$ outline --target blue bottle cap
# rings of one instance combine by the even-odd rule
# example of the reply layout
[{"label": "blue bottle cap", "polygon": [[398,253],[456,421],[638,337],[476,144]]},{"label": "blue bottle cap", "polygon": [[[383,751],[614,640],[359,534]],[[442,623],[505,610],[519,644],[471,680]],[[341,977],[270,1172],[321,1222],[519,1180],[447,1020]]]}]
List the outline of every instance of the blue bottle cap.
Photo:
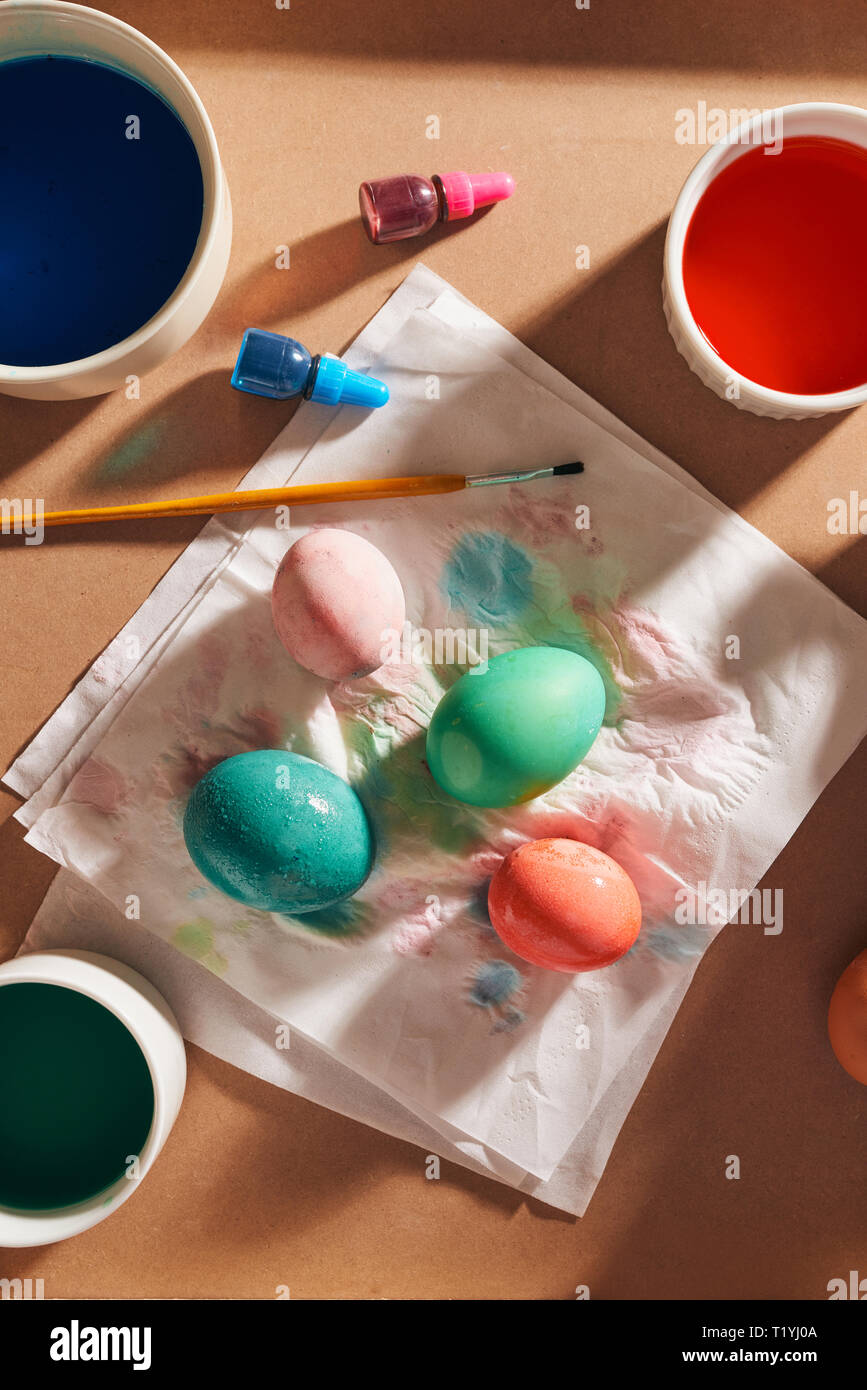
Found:
[{"label": "blue bottle cap", "polygon": [[388,387],[379,380],[350,370],[342,360],[329,355],[318,357],[310,396],[311,400],[332,405],[346,404],[377,409],[389,401]]},{"label": "blue bottle cap", "polygon": [[312,400],[332,405],[348,404],[377,409],[389,400],[388,388],[382,382],[349,369],[345,362],[328,354],[313,358],[305,347],[296,340],[264,330],[249,328],[245,332],[231,381],[233,388],[252,394],[282,400],[301,394]]},{"label": "blue bottle cap", "polygon": [[251,328],[245,331],[231,382],[235,389],[257,395],[282,400],[304,393],[308,389],[313,373],[313,360],[306,348],[295,340],[268,331]]}]

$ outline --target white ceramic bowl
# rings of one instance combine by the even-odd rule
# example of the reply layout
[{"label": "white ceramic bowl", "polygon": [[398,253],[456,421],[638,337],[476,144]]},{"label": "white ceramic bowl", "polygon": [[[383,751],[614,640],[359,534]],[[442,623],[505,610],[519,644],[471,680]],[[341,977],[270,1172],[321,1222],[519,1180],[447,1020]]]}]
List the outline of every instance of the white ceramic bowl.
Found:
[{"label": "white ceramic bowl", "polygon": [[784,137],[816,135],[840,139],[867,148],[867,110],[834,103],[812,102],[782,107],[761,114],[731,130],[726,137],[712,146],[694,168],[678,197],[669,222],[664,254],[663,303],[669,330],[682,357],[706,385],[739,408],[760,415],[778,418],[806,418],[849,409],[867,401],[867,384],[841,392],[818,395],[802,395],[774,390],[742,376],[721,358],[708,343],[691,314],[684,289],[682,264],[685,237],[694,209],[714,178],[750,146],[762,144],[762,130]]},{"label": "white ceramic bowl", "polygon": [[47,53],[90,58],[118,68],[155,89],[177,113],[190,135],[198,155],[204,183],[203,221],[193,257],[181,282],[161,309],[140,329],[116,345],[78,361],[38,367],[0,365],[0,393],[40,399],[70,399],[102,394],[123,385],[129,375],[141,376],[162,363],[192,336],[211,308],[222,283],[228,263],[232,226],[230,198],[213,129],[200,98],[183,72],[156,44],[127,24],[97,10],[57,0],[2,0],[0,7],[0,61]]},{"label": "white ceramic bowl", "polygon": [[186,1058],[182,1034],[165,1000],[146,979],[126,965],[97,953],[75,950],[30,953],[0,964],[0,988],[17,983],[54,984],[76,990],[105,1006],[124,1024],[136,1040],[148,1065],[154,1090],[154,1118],[140,1157],[138,1178],[121,1177],[111,1188],[82,1203],[50,1211],[14,1211],[0,1206],[0,1247],[40,1246],[74,1236],[100,1223],[132,1195],[160,1153],[178,1114],[186,1083]]}]

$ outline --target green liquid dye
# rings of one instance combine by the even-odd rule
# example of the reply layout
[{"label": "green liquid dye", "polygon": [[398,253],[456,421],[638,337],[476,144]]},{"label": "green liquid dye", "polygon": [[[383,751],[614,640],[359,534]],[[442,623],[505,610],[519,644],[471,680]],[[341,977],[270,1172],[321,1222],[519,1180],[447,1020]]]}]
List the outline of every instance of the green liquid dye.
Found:
[{"label": "green liquid dye", "polygon": [[127,1172],[129,1157],[141,1153],[155,1115],[153,1085],[143,1053],[128,1029],[107,1008],[75,990],[51,984],[11,983],[0,987],[0,1206],[20,1210],[51,1210],[86,1201],[109,1188]]}]

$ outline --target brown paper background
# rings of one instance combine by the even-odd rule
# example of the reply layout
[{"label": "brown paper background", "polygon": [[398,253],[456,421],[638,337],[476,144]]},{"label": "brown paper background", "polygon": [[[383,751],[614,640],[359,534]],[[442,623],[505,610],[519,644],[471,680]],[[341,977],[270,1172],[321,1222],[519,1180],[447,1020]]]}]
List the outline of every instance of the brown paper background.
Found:
[{"label": "brown paper background", "polygon": [[[570,0],[295,0],[283,11],[270,0],[136,0],[107,7],[164,46],[193,80],[213,119],[232,193],[236,232],[227,284],[207,322],[183,352],[142,382],[142,395],[57,404],[0,399],[0,486],[5,496],[42,497],[55,507],[231,489],[288,419],[293,407],[232,393],[227,382],[242,328],[252,324],[295,334],[315,350],[340,351],[420,258],[687,469],[860,611],[867,609],[864,540],[826,534],[826,501],[866,484],[867,412],[806,422],[761,421],[715,398],[684,366],[666,332],[659,297],[665,218],[700,149],[675,142],[676,110],[702,102],[728,110],[818,98],[867,105],[867,16],[860,0],[695,5],[691,0],[595,0],[583,11]],[[867,811],[867,753],[863,746],[832,783],[764,882],[784,891],[785,929],[779,938],[732,927],[711,948],[622,1133],[587,1215],[580,1223],[445,1163],[439,1183],[424,1180],[424,1153],[270,1087],[191,1047],[188,1097],[166,1150],[142,1189],[112,1219],[76,1240],[44,1250],[0,1252],[0,1275],[44,1277],[46,1297],[272,1298],[281,1283],[297,1298],[567,1299],[584,1283],[594,1298],[825,1298],[828,1279],[866,1270],[865,1091],[839,1069],[825,1039],[826,1000],[841,969],[867,942],[863,828]],[[42,548],[0,545],[3,662],[0,761],[6,767],[198,530],[197,521],[56,532]],[[509,168],[519,188],[511,204],[445,232],[386,249],[368,245],[355,213],[361,178],[455,168]],[[0,791],[0,957],[14,954],[55,868],[23,844],[13,796]],[[291,245],[291,270],[273,269],[275,248]],[[740,1181],[723,1178],[728,1154],[741,1157]],[[575,247],[589,246],[590,270],[575,269]],[[440,140],[425,138],[427,116],[440,117]]]}]

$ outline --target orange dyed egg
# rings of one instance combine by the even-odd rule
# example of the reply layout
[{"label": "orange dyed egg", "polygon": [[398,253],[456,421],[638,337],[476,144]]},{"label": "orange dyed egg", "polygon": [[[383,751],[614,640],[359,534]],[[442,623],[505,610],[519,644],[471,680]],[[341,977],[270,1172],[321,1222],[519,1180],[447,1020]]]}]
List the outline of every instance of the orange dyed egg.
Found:
[{"label": "orange dyed egg", "polygon": [[572,973],[595,970],[613,963],[632,947],[641,927],[641,902],[632,880],[612,858],[583,843],[566,839],[543,839],[522,845],[508,855],[495,874],[489,889],[488,904],[491,921],[502,941],[522,959],[545,968]]},{"label": "orange dyed egg", "polygon": [[867,1085],[867,948],[850,963],[839,979],[830,1002],[828,1016],[828,1032],[832,1048],[841,1066],[856,1080]]}]

